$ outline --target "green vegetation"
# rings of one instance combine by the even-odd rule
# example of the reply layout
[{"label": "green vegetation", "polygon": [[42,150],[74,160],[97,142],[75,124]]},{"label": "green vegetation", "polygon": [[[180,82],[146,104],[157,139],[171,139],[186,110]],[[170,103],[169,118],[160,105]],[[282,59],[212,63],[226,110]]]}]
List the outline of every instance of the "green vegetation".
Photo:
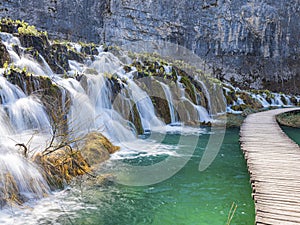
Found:
[{"label": "green vegetation", "polygon": [[291,127],[300,128],[300,111],[293,111],[285,113],[276,116],[277,121],[280,125],[287,126]]},{"label": "green vegetation", "polygon": [[183,76],[183,78],[182,76],[180,82],[183,83],[186,89],[186,91],[193,102],[194,103],[196,104],[196,99],[195,88],[193,84],[192,84],[190,80],[187,76]]},{"label": "green vegetation", "polygon": [[13,20],[9,18],[2,18],[0,24],[1,22],[1,30],[4,25],[11,28],[16,28],[19,34],[22,35],[31,35],[39,37],[40,36],[44,36],[48,37],[47,32],[45,31],[39,31],[32,25],[30,25],[26,22],[19,20]]}]

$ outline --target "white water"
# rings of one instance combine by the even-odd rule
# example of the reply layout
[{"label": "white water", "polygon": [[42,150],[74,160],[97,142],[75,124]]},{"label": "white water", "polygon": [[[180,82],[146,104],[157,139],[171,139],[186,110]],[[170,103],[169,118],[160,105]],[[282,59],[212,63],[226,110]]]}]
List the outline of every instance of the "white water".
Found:
[{"label": "white water", "polygon": [[164,125],[164,123],[158,119],[155,113],[154,107],[150,98],[147,93],[140,88],[138,86],[133,80],[128,80],[128,84],[126,87],[129,91],[130,95],[137,107],[141,120],[143,129],[145,133],[149,132],[154,127],[159,127]]},{"label": "white water", "polygon": [[[186,98],[185,93],[185,88],[183,84],[181,83],[180,82],[181,77],[178,77],[177,85],[180,90],[181,96],[181,100],[189,102],[193,107],[194,109],[197,113],[199,118],[198,117],[199,122],[211,122],[212,120],[212,119],[209,115],[207,109],[199,105],[195,105],[190,99]],[[189,113],[188,114],[189,116]]]},{"label": "white water", "polygon": [[[277,107],[291,107],[295,106],[291,101],[291,96],[279,93],[276,93],[272,92],[267,94],[263,92],[259,94],[246,91],[242,91],[238,88],[234,88],[233,86],[229,85],[227,85],[231,87],[230,88],[224,87],[223,88],[228,96],[231,90],[236,93],[237,97],[240,93],[243,93],[247,95],[254,100],[258,101],[261,104],[262,108]],[[227,106],[227,112],[230,113],[237,114],[241,114],[242,112],[243,111],[238,111],[232,110],[232,106],[240,105],[244,105],[246,103],[239,96],[236,101],[235,101],[231,104]],[[300,98],[296,96],[294,96],[297,101],[298,103],[300,99]]]},{"label": "white water", "polygon": [[[89,59],[84,63],[79,63],[70,59],[69,64],[71,69],[68,73],[69,78],[65,79],[53,72],[43,57],[40,56],[41,65],[26,55],[22,54],[22,47],[18,39],[11,35],[0,33],[0,36],[3,40],[15,65],[21,68],[26,67],[27,71],[37,75],[49,76],[52,80],[62,91],[62,103],[69,97],[71,101],[67,111],[64,105],[62,111],[68,112],[67,117],[69,132],[77,136],[93,131],[100,131],[115,143],[121,145],[121,151],[113,156],[113,158],[124,157],[133,157],[135,151],[143,151],[145,156],[162,154],[172,155],[174,148],[166,145],[137,139],[137,135],[132,123],[127,120],[125,111],[132,111],[132,107],[136,105],[137,110],[144,133],[149,135],[153,131],[163,133],[195,134],[200,135],[202,131],[198,128],[184,127],[176,111],[176,104],[182,103],[188,120],[194,120],[191,115],[196,115],[196,122],[208,122],[212,120],[208,111],[198,102],[196,104],[186,97],[185,88],[180,82],[176,82],[180,93],[179,99],[174,100],[175,96],[169,86],[164,83],[160,82],[170,110],[171,124],[167,125],[157,117],[153,103],[146,88],[140,88],[147,85],[140,80],[136,81],[132,78],[137,74],[137,68],[132,68],[131,72],[126,73],[123,68],[123,64],[117,57],[110,53],[104,52],[99,48],[99,55],[94,56],[94,60]],[[17,182],[23,195],[29,198],[37,198],[49,192],[49,188],[37,168],[20,154],[20,150],[16,147],[15,143],[27,143],[32,135],[36,136],[31,146],[35,151],[42,151],[51,133],[51,123],[43,105],[34,95],[28,96],[18,87],[7,81],[4,77],[0,75],[0,95],[2,104],[0,108],[0,135],[6,138],[0,139],[0,170],[9,171]],[[212,111],[210,92],[202,81],[198,80],[207,99],[208,110]],[[115,93],[110,80],[111,75],[122,88],[121,93]],[[121,105],[114,105],[114,98],[116,94],[120,97]],[[172,74],[172,66],[164,66],[165,73]],[[12,44],[17,44],[21,50],[20,56],[13,48]],[[81,51],[81,46],[73,44],[73,46],[77,51]],[[10,139],[9,143],[5,143],[5,139]],[[0,171],[0,180],[4,179]],[[242,99],[235,104],[242,104]],[[184,107],[187,102],[188,107]]]},{"label": "white water", "polygon": [[[171,124],[178,124],[179,120],[178,119],[177,113],[176,113],[173,101],[172,93],[171,92],[170,87],[162,82],[160,82],[161,85],[164,91],[166,98],[166,99],[168,102],[169,109],[170,113],[171,120]],[[166,68],[165,69],[166,71]]]}]

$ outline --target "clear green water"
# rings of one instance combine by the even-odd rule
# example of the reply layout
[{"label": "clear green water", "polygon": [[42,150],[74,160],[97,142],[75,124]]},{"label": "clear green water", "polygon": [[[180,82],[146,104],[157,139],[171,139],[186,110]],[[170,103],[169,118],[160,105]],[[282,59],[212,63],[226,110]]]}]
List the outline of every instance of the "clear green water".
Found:
[{"label": "clear green water", "polygon": [[[225,140],[217,157],[213,163],[205,172],[198,172],[198,165],[209,137],[208,133],[200,136],[197,147],[191,160],[177,174],[163,182],[150,186],[136,187],[132,187],[115,184],[104,187],[102,186],[96,186],[82,190],[73,191],[65,197],[73,200],[82,206],[72,215],[67,213],[56,220],[60,224],[130,225],[137,224],[170,225],[217,225],[226,224],[228,214],[233,201],[238,205],[236,212],[231,223],[237,225],[250,225],[254,224],[254,205],[251,195],[251,190],[245,162],[239,146],[239,129],[231,129],[226,132]],[[141,164],[148,160],[152,161],[161,156],[142,156],[134,159],[132,163]],[[164,140],[165,143],[176,144],[178,140],[179,135],[167,135]],[[66,212],[70,209],[66,206]]]},{"label": "clear green water", "polygon": [[299,145],[300,145],[300,128],[295,128],[284,126],[281,127],[284,132],[293,140]]},{"label": "clear green water", "polygon": [[[180,135],[153,134],[140,145],[132,144],[139,150],[123,155],[126,151],[122,151],[112,157],[100,170],[114,174],[125,169],[120,166],[120,161],[136,165],[152,165],[163,159],[175,152],[179,156],[185,153],[187,149],[194,148],[192,140],[198,140],[195,151],[191,158],[177,174],[162,182],[153,185],[136,187],[132,186],[125,186],[117,183],[101,184],[95,182],[87,184],[87,181],[79,181],[65,190],[33,203],[21,210],[10,210],[0,213],[0,223],[19,225],[23,224],[58,225],[151,225],[226,225],[228,214],[233,202],[237,204],[237,209],[230,225],[253,225],[255,216],[254,209],[254,203],[251,197],[251,192],[246,164],[239,146],[239,129],[227,129],[223,144],[216,158],[209,168],[203,172],[199,172],[198,167],[209,138],[209,131],[200,129],[200,136],[186,132],[183,145],[178,143]],[[151,149],[153,139],[162,144],[161,147]],[[140,179],[130,174],[124,174],[133,179]]]}]

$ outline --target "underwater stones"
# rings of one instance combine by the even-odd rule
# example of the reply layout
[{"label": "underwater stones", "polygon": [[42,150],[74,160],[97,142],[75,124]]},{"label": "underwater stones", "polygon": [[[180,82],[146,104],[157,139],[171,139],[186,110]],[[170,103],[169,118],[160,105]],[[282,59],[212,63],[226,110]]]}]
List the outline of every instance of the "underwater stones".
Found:
[{"label": "underwater stones", "polygon": [[[239,127],[243,124],[244,120],[247,117],[241,114],[235,114],[227,113],[227,114],[223,116],[226,121],[226,127],[230,128]],[[222,116],[218,118],[218,119],[222,119],[222,117]]]},{"label": "underwater stones", "polygon": [[109,159],[110,155],[119,150],[121,148],[118,146],[114,146],[105,136],[100,133],[94,132],[88,134],[84,137],[82,146],[80,149],[80,151],[82,155],[91,166],[96,165],[108,159]]},{"label": "underwater stones", "polygon": [[85,181],[84,179],[85,185],[85,186],[92,187],[106,187],[114,184],[116,179],[116,177],[114,175],[110,174],[101,174],[91,177],[90,175]]},{"label": "underwater stones", "polygon": [[3,67],[6,62],[10,62],[10,59],[9,54],[4,44],[0,41],[0,67]]}]

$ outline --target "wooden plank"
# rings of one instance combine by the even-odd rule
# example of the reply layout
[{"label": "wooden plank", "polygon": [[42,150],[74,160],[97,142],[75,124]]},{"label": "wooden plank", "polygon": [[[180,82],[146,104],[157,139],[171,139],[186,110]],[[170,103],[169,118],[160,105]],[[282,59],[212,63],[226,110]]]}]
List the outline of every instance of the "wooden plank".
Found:
[{"label": "wooden plank", "polygon": [[245,157],[250,175],[250,179],[253,191],[253,197],[255,201],[256,215],[256,224],[263,224],[276,225],[280,224],[289,225],[300,224],[300,147],[286,135],[277,124],[275,116],[281,113],[296,110],[300,110],[300,108],[293,108],[291,109],[285,108],[283,109],[277,109],[249,115],[245,120],[240,130],[240,138],[241,148]]}]

